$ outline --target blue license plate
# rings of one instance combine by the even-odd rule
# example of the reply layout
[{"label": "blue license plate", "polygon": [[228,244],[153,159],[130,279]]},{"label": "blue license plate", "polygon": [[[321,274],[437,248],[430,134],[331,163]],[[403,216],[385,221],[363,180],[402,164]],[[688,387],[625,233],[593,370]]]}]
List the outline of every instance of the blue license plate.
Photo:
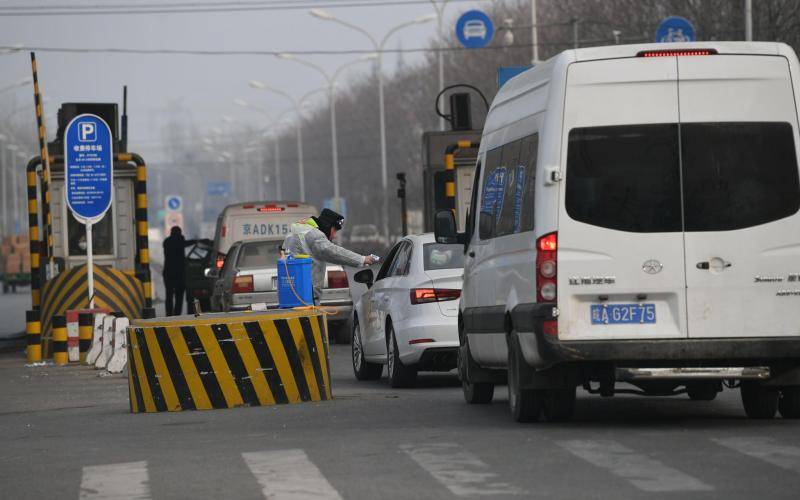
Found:
[{"label": "blue license plate", "polygon": [[614,324],[656,324],[656,309],[655,304],[649,303],[642,303],[640,304],[613,304],[591,305],[591,322],[593,325]]}]

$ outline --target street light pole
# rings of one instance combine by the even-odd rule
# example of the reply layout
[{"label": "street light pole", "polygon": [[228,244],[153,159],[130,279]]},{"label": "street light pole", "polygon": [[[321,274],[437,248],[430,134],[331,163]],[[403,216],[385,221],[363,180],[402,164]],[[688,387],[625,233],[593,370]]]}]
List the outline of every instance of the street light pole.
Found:
[{"label": "street light pole", "polygon": [[745,41],[753,41],[753,31],[752,8],[752,0],[745,0]]},{"label": "street light pole", "polygon": [[[436,2],[435,0],[430,0],[431,3],[436,11],[437,17],[437,26],[438,36],[441,44],[444,44],[445,38],[443,28],[443,15],[446,5],[451,0],[444,0],[440,2]],[[443,53],[442,46],[437,54],[438,74],[438,93],[444,88],[444,74]],[[446,129],[446,122],[444,117],[439,117],[439,122],[440,130],[443,131]]]},{"label": "street light pole", "polygon": [[358,26],[342,20],[321,9],[311,9],[311,15],[320,19],[334,22],[363,34],[372,44],[377,54],[377,62],[379,93],[380,148],[381,152],[381,174],[382,200],[382,227],[385,238],[389,240],[388,197],[388,175],[385,122],[384,85],[382,66],[382,58],[385,44],[391,36],[403,28],[431,21],[437,17],[436,13],[419,17],[413,20],[402,23],[389,30],[380,41],[366,30]]},{"label": "street light pole", "polygon": [[537,0],[531,0],[531,24],[532,46],[532,64],[534,65],[538,64],[539,60],[538,34],[537,17]]}]

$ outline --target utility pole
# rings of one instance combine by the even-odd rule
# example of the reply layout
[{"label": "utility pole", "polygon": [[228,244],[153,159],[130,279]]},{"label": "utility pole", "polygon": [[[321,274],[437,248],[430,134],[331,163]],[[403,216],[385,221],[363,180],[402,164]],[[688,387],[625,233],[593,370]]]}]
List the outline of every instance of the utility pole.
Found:
[{"label": "utility pole", "polygon": [[753,41],[753,31],[752,8],[752,0],[745,0],[745,41]]}]

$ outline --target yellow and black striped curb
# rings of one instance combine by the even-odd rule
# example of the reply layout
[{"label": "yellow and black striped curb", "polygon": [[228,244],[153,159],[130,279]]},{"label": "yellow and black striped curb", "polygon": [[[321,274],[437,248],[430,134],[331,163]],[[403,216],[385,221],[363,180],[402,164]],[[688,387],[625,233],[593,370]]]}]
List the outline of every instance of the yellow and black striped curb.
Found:
[{"label": "yellow and black striped curb", "polygon": [[136,320],[128,330],[129,389],[131,411],[135,413],[228,408],[240,406],[261,406],[331,399],[330,375],[325,314],[313,311],[287,311],[281,312],[228,315],[211,315],[207,318],[176,320]]},{"label": "yellow and black striped curb", "polygon": [[460,140],[447,146],[445,150],[444,162],[445,170],[447,174],[445,181],[445,197],[447,201],[446,207],[455,210],[456,206],[455,169],[455,156],[460,150],[467,149],[477,149],[481,146],[479,141],[463,140]]},{"label": "yellow and black striped curb", "polygon": [[53,360],[55,365],[64,365],[68,364],[68,356],[67,347],[68,337],[66,316],[62,315],[56,315],[52,317],[53,339]]},{"label": "yellow and black striped curb", "polygon": [[[43,338],[43,356],[50,357],[50,341],[52,333],[52,323],[54,315],[64,315],[68,310],[89,309],[88,290],[87,265],[82,265],[66,271],[46,283],[42,291],[41,316],[40,315]],[[140,318],[145,305],[145,300],[142,283],[136,278],[128,274],[109,267],[94,265],[94,282],[95,304],[97,308],[120,312],[129,318]]]}]

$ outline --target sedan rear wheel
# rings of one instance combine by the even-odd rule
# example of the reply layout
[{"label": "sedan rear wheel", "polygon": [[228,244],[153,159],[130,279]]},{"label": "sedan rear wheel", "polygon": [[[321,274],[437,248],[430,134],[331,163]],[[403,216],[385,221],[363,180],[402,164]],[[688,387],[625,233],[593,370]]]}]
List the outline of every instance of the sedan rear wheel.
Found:
[{"label": "sedan rear wheel", "polygon": [[417,370],[412,367],[405,366],[400,359],[395,335],[391,323],[387,327],[387,369],[390,386],[393,388],[406,388],[415,386],[417,374]]},{"label": "sedan rear wheel", "polygon": [[356,317],[353,323],[351,348],[353,369],[357,380],[376,380],[380,378],[384,367],[380,364],[370,363],[365,360],[361,340],[359,323]]}]

